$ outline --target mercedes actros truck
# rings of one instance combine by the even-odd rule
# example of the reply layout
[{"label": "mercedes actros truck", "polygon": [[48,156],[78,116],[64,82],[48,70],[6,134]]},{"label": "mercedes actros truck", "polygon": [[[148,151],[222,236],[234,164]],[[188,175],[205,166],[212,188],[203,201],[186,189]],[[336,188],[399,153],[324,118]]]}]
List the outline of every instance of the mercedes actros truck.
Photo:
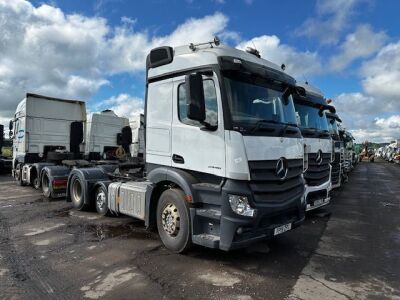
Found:
[{"label": "mercedes actros truck", "polygon": [[84,209],[93,205],[100,214],[123,214],[143,220],[148,228],[156,225],[163,244],[173,252],[184,252],[193,244],[225,250],[244,247],[253,242],[273,237],[299,226],[305,218],[304,185],[303,172],[306,167],[304,145],[300,130],[297,125],[292,95],[297,93],[295,80],[276,65],[259,57],[258,53],[253,48],[247,52],[221,45],[216,38],[211,42],[174,48],[161,47],[151,50],[147,59],[145,110],[144,114],[145,132],[145,168],[129,169],[117,168],[112,172],[94,168],[73,169],[68,179],[67,198],[78,209]]},{"label": "mercedes actros truck", "polygon": [[344,151],[344,147],[343,143],[340,138],[339,133],[338,126],[338,122],[341,123],[342,121],[336,113],[326,112],[326,116],[328,120],[329,131],[332,138],[332,146],[334,150],[334,158],[331,164],[332,167],[331,172],[332,190],[340,187],[343,180],[343,176],[344,170],[343,171]]},{"label": "mercedes actros truck", "polygon": [[306,82],[302,83],[298,82],[297,86],[305,89],[305,97],[294,96],[295,108],[299,126],[303,137],[305,145],[309,148],[308,159],[308,168],[304,174],[304,178],[306,183],[305,188],[305,192],[306,210],[309,211],[327,205],[330,201],[331,177],[331,163],[333,159],[332,140],[329,131],[328,122],[324,112],[328,110],[334,112],[335,110],[333,106],[328,105],[320,90]]}]

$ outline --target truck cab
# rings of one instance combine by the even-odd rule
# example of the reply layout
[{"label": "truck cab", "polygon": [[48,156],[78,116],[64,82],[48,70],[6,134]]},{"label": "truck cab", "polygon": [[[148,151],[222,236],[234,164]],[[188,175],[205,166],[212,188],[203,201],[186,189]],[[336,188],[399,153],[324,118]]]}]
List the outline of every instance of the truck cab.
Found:
[{"label": "truck cab", "polygon": [[208,43],[175,47],[161,47],[152,50],[147,59],[145,116],[145,172],[143,178],[105,174],[96,169],[74,170],[69,179],[68,197],[77,208],[82,208],[81,196],[85,197],[86,204],[90,204],[92,193],[98,211],[129,215],[144,220],[147,226],[156,225],[161,238],[166,247],[175,252],[183,252],[193,243],[212,248],[227,250],[244,247],[253,242],[273,237],[300,225],[305,218],[304,187],[304,147],[301,132],[297,125],[292,95],[296,91],[295,80],[276,65],[261,58],[254,50],[247,52],[221,45],[216,40]]},{"label": "truck cab", "polygon": [[326,116],[328,120],[329,131],[332,138],[332,148],[334,151],[334,158],[331,164],[332,167],[331,172],[331,178],[332,186],[331,184],[332,189],[340,188],[343,177],[343,173],[344,151],[344,145],[340,138],[338,126],[339,121],[341,124],[341,120],[337,114],[328,112],[327,111]]},{"label": "truck cab", "polygon": [[12,173],[16,180],[22,185],[31,184],[38,185],[38,173],[43,166],[56,163],[66,159],[77,158],[81,157],[83,150],[84,123],[86,122],[86,110],[85,103],[81,101],[62,99],[27,93],[25,98],[18,105],[13,120],[10,121],[10,135],[13,141],[13,154]]},{"label": "truck cab", "polygon": [[346,175],[349,174],[354,167],[355,163],[355,156],[354,145],[353,141],[354,139],[350,132],[348,131],[344,128],[339,127],[339,133],[344,145],[344,164],[343,169],[344,167],[344,172]]},{"label": "truck cab", "polygon": [[39,175],[43,195],[47,198],[56,198],[65,197],[68,177],[72,169],[79,168],[86,168],[92,166],[97,166],[102,169],[113,170],[117,168],[119,164],[126,163],[131,160],[130,153],[130,146],[132,142],[132,133],[128,118],[118,116],[111,110],[105,110],[101,112],[92,113],[87,116],[87,121],[85,124],[85,138],[83,141],[83,149],[84,147],[83,159],[72,159],[64,160],[55,165],[46,165],[41,171]]},{"label": "truck cab", "polygon": [[326,103],[321,91],[317,88],[307,83],[299,82],[297,86],[304,89],[305,93],[305,97],[294,96],[295,107],[299,125],[303,136],[305,145],[309,148],[308,153],[308,167],[304,175],[306,186],[305,192],[306,210],[309,211],[329,204],[330,200],[331,178],[331,162],[333,157],[332,144],[332,140],[329,131],[328,122],[324,111],[330,110],[334,112],[334,108]]},{"label": "truck cab", "polygon": [[129,155],[130,150],[127,148],[122,151],[124,153],[119,153],[117,150],[119,146],[118,136],[124,129],[130,131],[130,126],[128,118],[118,116],[111,110],[105,110],[98,113],[90,113],[87,118],[86,129],[86,137],[84,141],[85,149],[85,158],[89,160],[111,160],[127,158]]}]

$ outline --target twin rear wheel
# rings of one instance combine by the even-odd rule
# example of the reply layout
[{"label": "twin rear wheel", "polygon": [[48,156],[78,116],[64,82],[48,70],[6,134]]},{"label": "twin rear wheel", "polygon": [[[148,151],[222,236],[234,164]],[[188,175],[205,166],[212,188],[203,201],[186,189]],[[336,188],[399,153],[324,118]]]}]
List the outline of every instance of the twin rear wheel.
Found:
[{"label": "twin rear wheel", "polygon": [[[181,189],[169,189],[163,192],[158,202],[156,213],[157,225],[159,235],[166,248],[176,253],[181,253],[187,251],[192,244],[191,239],[191,230],[189,212],[189,207],[185,199],[185,195]],[[70,194],[73,205],[76,209],[81,210],[86,208],[84,201],[84,191],[82,182],[78,176],[72,178],[70,188]],[[109,209],[107,195],[107,189],[102,186],[96,187],[94,202],[97,212],[102,215],[109,215]]]},{"label": "twin rear wheel", "polygon": [[84,210],[88,207],[85,203],[85,190],[83,181],[77,176],[73,176],[70,182],[70,186],[69,190],[71,201],[74,207],[78,210]]}]

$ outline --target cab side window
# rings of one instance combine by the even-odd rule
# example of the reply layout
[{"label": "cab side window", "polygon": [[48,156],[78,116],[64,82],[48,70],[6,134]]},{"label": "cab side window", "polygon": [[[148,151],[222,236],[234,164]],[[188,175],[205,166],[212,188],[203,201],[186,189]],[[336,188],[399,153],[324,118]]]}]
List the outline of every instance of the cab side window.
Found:
[{"label": "cab side window", "polygon": [[[218,108],[216,92],[214,81],[210,79],[204,79],[203,83],[205,98],[206,118],[206,122],[213,126],[218,126]],[[178,111],[179,119],[182,123],[193,126],[201,127],[202,125],[197,121],[192,120],[188,119],[187,114],[187,106],[185,86],[183,83],[178,86]]]}]

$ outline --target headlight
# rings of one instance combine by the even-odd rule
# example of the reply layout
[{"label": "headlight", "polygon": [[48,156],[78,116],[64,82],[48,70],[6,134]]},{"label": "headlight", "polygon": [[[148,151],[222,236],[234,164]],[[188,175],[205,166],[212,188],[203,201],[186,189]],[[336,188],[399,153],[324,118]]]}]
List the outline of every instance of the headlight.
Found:
[{"label": "headlight", "polygon": [[235,213],[244,216],[254,217],[255,209],[251,208],[249,204],[248,199],[246,196],[233,195],[229,195],[229,202],[232,209]]}]

